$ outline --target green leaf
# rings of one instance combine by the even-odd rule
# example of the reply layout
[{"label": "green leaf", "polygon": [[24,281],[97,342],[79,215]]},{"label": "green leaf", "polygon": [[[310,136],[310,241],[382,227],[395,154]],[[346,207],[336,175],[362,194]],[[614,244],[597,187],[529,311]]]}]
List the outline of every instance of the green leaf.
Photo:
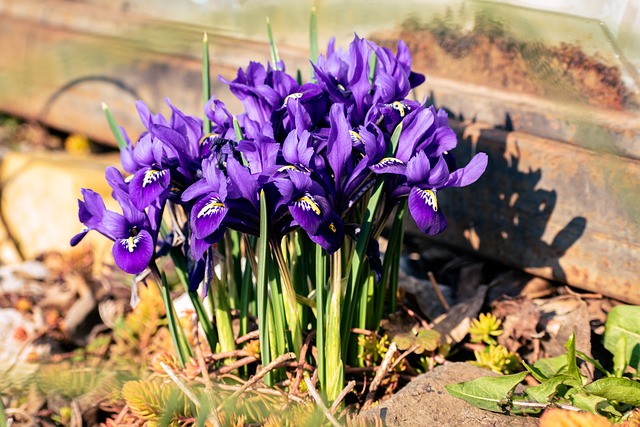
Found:
[{"label": "green leaf", "polygon": [[567,360],[567,374],[578,380],[582,381],[582,376],[577,365],[575,337],[575,333],[572,333],[565,345],[565,347],[567,350],[566,356]]},{"label": "green leaf", "polygon": [[403,126],[403,122],[400,122],[395,128],[390,140],[392,145],[391,146],[391,152],[394,156],[395,155],[398,145],[400,135],[402,131]]},{"label": "green leaf", "polygon": [[[203,38],[203,44],[202,49],[203,49],[202,72],[202,80],[203,100],[205,106],[209,100],[210,96],[210,72],[209,49],[208,36],[205,31]],[[204,135],[211,133],[211,123],[205,113],[203,124],[203,131]]]},{"label": "green leaf", "polygon": [[598,409],[600,405],[607,405],[606,399],[589,393],[583,392],[577,392],[572,396],[571,400],[573,405],[579,408],[594,414],[599,414]]},{"label": "green leaf", "polygon": [[527,376],[527,372],[522,372],[517,374],[495,377],[483,377],[472,381],[448,385],[444,388],[453,396],[463,400],[479,408],[495,412],[504,412],[503,408],[504,402],[510,398],[516,386]]},{"label": "green leaf", "polygon": [[400,333],[402,334],[397,334],[393,339],[393,340],[396,344],[398,349],[402,351],[406,350],[412,347],[414,344],[415,337],[410,333]]},{"label": "green leaf", "polygon": [[[269,255],[268,250],[268,217],[266,201],[263,189],[260,193],[260,236],[258,242],[258,270],[256,275],[257,305],[258,310],[257,317],[259,320],[259,336],[262,366],[266,366],[271,361],[270,357],[269,324],[267,315],[268,305],[268,283],[269,279],[267,269]],[[274,384],[271,372],[268,372],[265,376],[265,383],[270,386]]]},{"label": "green leaf", "polygon": [[605,324],[604,345],[606,349],[615,354],[618,343],[624,335],[627,341],[626,350],[626,364],[638,369],[640,360],[640,306],[633,306],[621,305],[613,308],[609,313]]},{"label": "green leaf", "polygon": [[626,356],[627,344],[627,337],[623,335],[618,342],[616,346],[615,350],[613,354],[613,366],[614,376],[621,378],[626,370],[627,362]]},{"label": "green leaf", "polygon": [[[319,55],[318,50],[317,25],[317,15],[315,6],[311,8],[310,19],[310,25],[309,29],[310,41],[310,59],[313,64],[317,61]],[[311,81],[315,83],[314,71],[313,66],[311,66]]]},{"label": "green leaf", "polygon": [[[561,355],[556,357],[540,359],[534,363],[533,368],[536,369],[539,374],[543,380],[550,378],[559,374],[567,372],[567,359],[566,355]],[[533,376],[540,381],[535,375]]]},{"label": "green leaf", "polygon": [[273,64],[274,69],[278,69],[279,56],[276,44],[273,35],[270,20],[267,16],[266,21],[267,27],[267,31],[269,43],[271,56],[271,60]]},{"label": "green leaf", "polygon": [[106,103],[102,103],[102,108],[104,112],[108,122],[111,131],[117,143],[119,149],[121,150],[127,146],[126,142],[109,108]]},{"label": "green leaf", "polygon": [[421,329],[416,338],[416,344],[419,344],[424,350],[428,351],[432,351],[436,350],[440,342],[441,336],[439,332],[435,330],[431,329]]},{"label": "green leaf", "polygon": [[548,377],[544,375],[540,369],[535,367],[528,364],[524,361],[522,361],[522,363],[526,370],[538,381],[542,383],[544,381],[548,379]]},{"label": "green leaf", "polygon": [[540,385],[527,388],[525,392],[526,395],[537,402],[542,403],[549,403],[552,397],[555,397],[564,393],[559,393],[559,387],[564,385],[565,386],[578,387],[582,385],[574,378],[568,375],[558,375],[543,381]]},{"label": "green leaf", "polygon": [[609,377],[600,379],[584,387],[586,391],[594,395],[602,397],[608,400],[626,403],[635,406],[640,406],[640,382],[624,378]]}]

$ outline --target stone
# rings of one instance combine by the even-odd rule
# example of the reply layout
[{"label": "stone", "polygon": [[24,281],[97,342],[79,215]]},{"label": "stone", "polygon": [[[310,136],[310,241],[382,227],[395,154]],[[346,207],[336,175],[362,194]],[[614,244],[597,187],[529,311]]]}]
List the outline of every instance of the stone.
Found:
[{"label": "stone", "polygon": [[[0,205],[3,221],[6,226],[6,234],[14,243],[23,259],[32,259],[43,253],[53,251],[67,252],[72,249],[69,244],[70,239],[81,230],[82,226],[78,219],[78,210],[77,199],[81,197],[80,189],[84,187],[92,189],[102,195],[108,208],[119,212],[116,202],[111,198],[111,189],[105,180],[104,173],[107,166],[120,164],[118,153],[104,155],[86,156],[76,156],[65,153],[24,153],[10,152],[5,155],[0,168],[0,182],[2,186]],[[105,254],[110,255],[110,241],[94,232],[89,234],[78,247],[78,251],[89,248],[99,257]],[[16,259],[5,259],[3,256],[0,260],[4,263],[13,263]],[[4,254],[0,247],[0,257]]]},{"label": "stone", "polygon": [[536,418],[517,416],[510,416],[482,410],[450,395],[445,389],[445,385],[473,380],[480,377],[498,375],[490,371],[465,363],[456,362],[439,366],[431,371],[416,378],[392,397],[360,415],[362,417],[379,416],[385,426],[420,427],[428,426],[449,427],[463,427],[467,426],[480,427],[521,427],[538,426],[539,422]]}]

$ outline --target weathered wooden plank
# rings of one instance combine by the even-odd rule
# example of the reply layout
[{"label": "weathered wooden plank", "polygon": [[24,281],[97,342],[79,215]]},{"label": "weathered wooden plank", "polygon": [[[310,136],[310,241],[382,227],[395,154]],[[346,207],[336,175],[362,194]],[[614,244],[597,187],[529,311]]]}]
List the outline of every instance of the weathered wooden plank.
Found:
[{"label": "weathered wooden plank", "polygon": [[506,132],[475,125],[460,129],[465,135],[456,151],[461,165],[467,162],[473,149],[489,153],[489,164],[485,175],[474,185],[461,189],[448,189],[439,193],[439,205],[449,220],[449,228],[435,240],[478,251],[483,256],[524,269],[532,273],[640,305],[640,199],[637,192],[640,187],[640,165],[638,161],[592,151],[567,144],[518,132]]}]

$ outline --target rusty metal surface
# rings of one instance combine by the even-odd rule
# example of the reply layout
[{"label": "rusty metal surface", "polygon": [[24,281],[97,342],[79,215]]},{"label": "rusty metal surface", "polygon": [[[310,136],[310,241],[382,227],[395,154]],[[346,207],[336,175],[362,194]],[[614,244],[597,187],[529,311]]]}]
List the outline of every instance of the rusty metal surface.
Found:
[{"label": "rusty metal surface", "polygon": [[[579,287],[640,305],[640,196],[640,161],[640,126],[638,118],[625,112],[590,111],[581,123],[574,118],[577,113],[522,96],[515,96],[433,77],[427,81],[438,105],[445,105],[469,119],[481,119],[494,126],[503,122],[508,112],[515,128],[570,142],[564,143],[519,132],[506,132],[470,126],[458,152],[462,162],[473,146],[491,155],[487,175],[470,188],[442,191],[440,201],[451,226],[438,240],[464,248],[477,249],[480,254]],[[117,1],[101,7],[97,2],[72,2],[65,0],[20,1],[0,0],[0,110],[41,122],[68,131],[79,132],[99,141],[113,141],[99,104],[106,101],[118,121],[134,139],[141,128],[133,102],[143,98],[153,110],[166,112],[165,97],[192,115],[202,109],[199,49],[203,28],[187,28],[128,14]],[[268,47],[264,44],[218,37],[212,45],[212,73],[232,77],[238,67],[251,59],[267,61]],[[305,62],[306,52],[279,46],[291,69]],[[213,91],[227,102],[231,99],[226,89],[215,79]],[[239,111],[236,103],[230,109]]]}]

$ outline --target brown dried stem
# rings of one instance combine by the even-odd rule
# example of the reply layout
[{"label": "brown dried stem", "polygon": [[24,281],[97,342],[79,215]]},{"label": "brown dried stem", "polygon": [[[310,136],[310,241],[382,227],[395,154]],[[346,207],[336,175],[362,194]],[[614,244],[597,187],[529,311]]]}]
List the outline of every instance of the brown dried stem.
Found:
[{"label": "brown dried stem", "polygon": [[389,347],[381,364],[379,369],[378,369],[374,378],[371,383],[370,387],[363,406],[363,410],[368,409],[371,405],[375,396],[376,391],[378,387],[388,372],[389,365],[390,365],[397,348],[395,342],[392,342]]}]

